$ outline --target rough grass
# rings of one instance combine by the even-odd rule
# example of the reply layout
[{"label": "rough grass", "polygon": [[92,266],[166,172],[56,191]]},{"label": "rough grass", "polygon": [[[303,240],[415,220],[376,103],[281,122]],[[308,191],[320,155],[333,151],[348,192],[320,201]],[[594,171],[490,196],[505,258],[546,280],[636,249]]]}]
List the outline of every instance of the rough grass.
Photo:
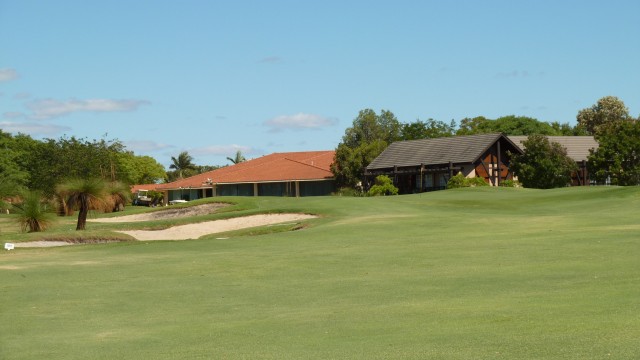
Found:
[{"label": "rough grass", "polygon": [[[320,214],[321,218],[309,221],[305,230],[250,236],[239,232],[219,241],[214,237],[191,241],[84,245],[62,248],[17,250],[0,254],[0,292],[3,303],[0,312],[0,358],[15,359],[53,358],[66,359],[173,359],[177,358],[268,359],[335,358],[374,359],[580,359],[593,358],[634,359],[640,357],[637,341],[640,336],[640,245],[638,219],[640,212],[640,188],[598,188],[538,191],[519,189],[459,189],[419,195],[376,198],[333,197],[292,199],[278,198],[240,198],[239,212],[296,211]],[[24,237],[28,234],[5,234],[4,222],[0,221],[0,236]],[[87,224],[107,233],[114,225]]]}]

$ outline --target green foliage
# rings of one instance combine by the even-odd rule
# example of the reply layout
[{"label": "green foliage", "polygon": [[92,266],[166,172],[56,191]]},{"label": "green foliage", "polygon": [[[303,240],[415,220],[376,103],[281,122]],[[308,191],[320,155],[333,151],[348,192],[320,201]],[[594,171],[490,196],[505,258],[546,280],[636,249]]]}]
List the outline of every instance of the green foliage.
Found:
[{"label": "green foliage", "polygon": [[429,119],[425,122],[420,120],[414,121],[416,122],[402,124],[401,131],[401,140],[413,140],[433,138],[448,137],[455,135],[456,123],[452,120],[450,124],[432,119]]},{"label": "green foliage", "polygon": [[519,186],[518,182],[514,180],[511,179],[501,180],[500,185],[502,187],[509,187],[514,188]]},{"label": "green foliage", "polygon": [[23,232],[39,232],[44,231],[49,228],[53,221],[53,214],[49,211],[47,203],[43,200],[41,191],[28,191],[21,196],[22,202],[13,205],[16,210],[18,215],[16,219],[20,226]]},{"label": "green foliage", "polygon": [[152,199],[151,200],[150,206],[154,206],[160,204],[162,204],[164,200],[164,194],[165,193],[157,191],[151,190],[147,192],[147,196]]},{"label": "green foliage", "polygon": [[168,180],[171,181],[182,178],[191,176],[196,174],[196,166],[193,162],[193,158],[187,151],[183,151],[177,157],[171,157],[172,164],[170,165],[170,169],[174,169],[176,178]]},{"label": "green foliage", "polygon": [[524,187],[545,189],[568,186],[571,180],[571,174],[578,170],[577,165],[574,160],[567,156],[566,149],[559,144],[554,142],[550,142],[547,137],[540,135],[530,135],[527,140],[523,142],[525,149],[523,154],[512,154],[511,167]]},{"label": "green foliage", "polygon": [[459,128],[456,135],[468,135],[488,133],[502,133],[506,135],[530,135],[534,134],[551,135],[565,135],[569,133],[574,133],[577,131],[568,124],[562,124],[556,123],[550,124],[530,117],[509,115],[493,120],[484,117],[466,118],[461,120]]},{"label": "green foliage", "polygon": [[107,183],[103,180],[98,178],[80,179],[76,179],[68,180],[57,187],[58,196],[62,199],[68,208],[79,210],[78,219],[76,230],[85,230],[87,217],[89,210],[98,210],[103,211],[109,208],[110,204],[109,200],[111,195]]},{"label": "green foliage", "polygon": [[631,119],[628,109],[622,100],[614,96],[605,96],[597,101],[592,107],[583,109],[578,112],[577,119],[578,125],[586,130],[590,134],[596,135],[597,133],[601,131],[601,127],[605,127],[612,123]]},{"label": "green foliage", "polygon": [[149,156],[136,156],[131,152],[128,151],[124,152],[118,153],[117,157],[120,171],[117,176],[121,182],[129,184],[148,184],[157,183],[165,180],[166,176],[165,168],[153,158]]},{"label": "green foliage", "polygon": [[636,120],[627,120],[625,121],[617,121],[601,127],[595,137],[599,144],[598,150],[592,151],[588,161],[588,168],[591,175],[598,183],[604,183],[609,179],[613,185],[640,185],[640,121]]},{"label": "green foliage", "polygon": [[381,110],[380,116],[370,109],[360,110],[359,116],[353,121],[352,127],[346,129],[343,137],[336,150],[335,158],[331,168],[339,186],[355,187],[362,178],[367,165],[372,161],[392,142],[401,139],[401,125],[391,111]]},{"label": "green foliage", "polygon": [[48,139],[30,144],[31,148],[25,160],[25,165],[29,169],[30,175],[28,186],[29,188],[43,191],[45,196],[50,197],[54,194],[56,185],[68,178],[99,178],[115,180],[122,171],[119,167],[118,154],[124,151],[124,146],[118,141],[96,140],[90,141],[83,139],[62,137],[58,140]]},{"label": "green foliage", "polygon": [[398,188],[394,186],[392,180],[388,176],[384,175],[380,175],[375,178],[374,184],[367,193],[368,196],[378,196],[397,195],[399,190]]},{"label": "green foliage", "polygon": [[238,164],[242,162],[246,161],[246,158],[243,156],[241,151],[239,150],[237,150],[237,151],[234,158],[228,157],[227,156],[227,160],[228,160],[234,164]]},{"label": "green foliage", "polygon": [[447,189],[461,188],[466,187],[477,187],[490,186],[483,178],[479,177],[475,177],[469,178],[465,177],[460,171],[459,173],[449,179],[447,183]]}]

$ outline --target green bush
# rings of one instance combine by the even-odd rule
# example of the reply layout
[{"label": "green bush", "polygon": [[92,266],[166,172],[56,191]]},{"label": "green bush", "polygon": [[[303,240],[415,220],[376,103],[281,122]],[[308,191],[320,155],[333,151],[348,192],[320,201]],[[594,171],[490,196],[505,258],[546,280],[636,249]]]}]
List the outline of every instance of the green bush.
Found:
[{"label": "green bush", "polygon": [[452,189],[456,188],[469,187],[467,179],[461,174],[463,173],[458,173],[458,174],[450,178],[448,182],[447,183],[447,189]]},{"label": "green bush", "polygon": [[459,172],[459,173],[448,180],[447,185],[447,189],[461,188],[466,187],[476,187],[489,186],[489,184],[481,177],[466,178],[463,174]]},{"label": "green bush", "polygon": [[519,187],[519,183],[518,182],[511,179],[506,179],[508,180],[503,180],[500,182],[500,186],[503,187],[513,187],[511,188]]},{"label": "green bush", "polygon": [[51,225],[53,214],[49,212],[47,204],[42,199],[41,193],[37,191],[31,191],[25,193],[22,199],[22,202],[14,205],[14,207],[17,211],[18,215],[16,219],[20,226],[23,232],[38,232],[46,230]]},{"label": "green bush", "polygon": [[369,196],[376,196],[397,195],[398,193],[398,188],[393,185],[392,180],[388,176],[384,175],[380,175],[376,177],[373,187],[372,185],[367,194]]}]

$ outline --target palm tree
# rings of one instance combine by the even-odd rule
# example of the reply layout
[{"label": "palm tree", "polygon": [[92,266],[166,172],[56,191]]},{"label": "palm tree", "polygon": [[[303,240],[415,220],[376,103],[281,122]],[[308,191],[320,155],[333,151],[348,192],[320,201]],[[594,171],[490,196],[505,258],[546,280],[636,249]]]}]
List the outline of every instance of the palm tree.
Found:
[{"label": "palm tree", "polygon": [[196,166],[193,162],[193,157],[189,155],[187,151],[184,151],[179,154],[177,158],[175,157],[171,157],[172,163],[170,166],[170,169],[175,169],[178,173],[179,178],[183,178],[183,172],[186,170],[195,170]]},{"label": "palm tree", "polygon": [[242,162],[247,160],[246,159],[244,156],[243,156],[241,151],[239,149],[236,153],[235,158],[228,157],[226,158],[234,164],[237,164]]},{"label": "palm tree", "polygon": [[112,195],[108,192],[107,185],[104,180],[96,178],[91,179],[72,179],[58,186],[57,190],[60,197],[66,201],[67,208],[78,208],[79,212],[76,230],[84,230],[86,225],[86,221],[89,210],[104,210],[108,203],[106,200]]}]

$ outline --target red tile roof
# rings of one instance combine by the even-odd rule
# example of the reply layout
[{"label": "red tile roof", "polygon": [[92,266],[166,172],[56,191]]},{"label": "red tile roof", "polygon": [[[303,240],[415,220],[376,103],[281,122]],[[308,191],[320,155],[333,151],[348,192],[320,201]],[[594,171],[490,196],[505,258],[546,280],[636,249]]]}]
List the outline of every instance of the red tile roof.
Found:
[{"label": "red tile roof", "polygon": [[153,183],[155,184],[145,184],[131,185],[130,188],[132,193],[136,193],[139,190],[155,190],[164,185],[167,185],[165,184],[157,184]]},{"label": "red tile roof", "polygon": [[238,183],[272,182],[293,181],[324,180],[333,178],[330,166],[334,159],[334,151],[310,151],[308,152],[298,152],[276,153],[207,172],[187,178],[160,185],[159,189],[165,190],[183,188],[195,188],[210,187],[211,183],[221,184]]}]

